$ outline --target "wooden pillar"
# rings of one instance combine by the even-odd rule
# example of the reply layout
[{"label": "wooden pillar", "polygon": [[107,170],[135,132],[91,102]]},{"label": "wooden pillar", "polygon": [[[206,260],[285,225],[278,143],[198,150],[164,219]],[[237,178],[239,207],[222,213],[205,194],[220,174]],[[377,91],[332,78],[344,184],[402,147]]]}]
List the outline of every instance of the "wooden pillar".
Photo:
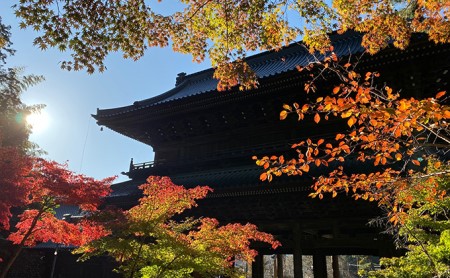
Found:
[{"label": "wooden pillar", "polygon": [[264,278],[264,271],[263,256],[262,254],[258,254],[255,258],[254,262],[252,264],[252,278]]},{"label": "wooden pillar", "polygon": [[321,254],[314,254],[313,257],[313,268],[314,278],[327,278],[327,277],[326,256]]},{"label": "wooden pillar", "polygon": [[294,228],[293,235],[294,233],[294,252],[293,256],[294,264],[294,277],[297,278],[303,278],[303,265],[302,256],[301,241],[302,233],[298,225]]},{"label": "wooden pillar", "polygon": [[332,266],[333,274],[333,278],[340,278],[339,264],[338,257],[337,255],[333,255],[332,258]]},{"label": "wooden pillar", "polygon": [[[332,258],[332,264],[333,278],[340,278],[339,266],[338,255],[333,255]],[[333,238],[339,238],[340,234],[339,224],[336,219],[333,224]]]},{"label": "wooden pillar", "polygon": [[283,278],[283,254],[277,254],[276,257],[276,272],[274,273],[276,276],[276,278]]}]

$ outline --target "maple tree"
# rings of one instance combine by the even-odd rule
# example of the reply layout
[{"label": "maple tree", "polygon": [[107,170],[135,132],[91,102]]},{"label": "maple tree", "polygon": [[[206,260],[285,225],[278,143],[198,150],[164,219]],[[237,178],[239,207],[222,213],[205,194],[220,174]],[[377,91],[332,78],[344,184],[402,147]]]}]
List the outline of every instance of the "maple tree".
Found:
[{"label": "maple tree", "polygon": [[[380,206],[389,206],[393,209],[391,221],[398,222],[397,213],[409,207],[400,207],[394,204],[397,197],[409,184],[409,180],[413,173],[420,172],[421,161],[433,155],[445,162],[445,154],[450,150],[450,130],[448,122],[450,118],[450,107],[445,104],[446,91],[437,92],[437,96],[420,100],[413,98],[401,98],[399,93],[386,85],[378,86],[376,80],[380,74],[375,72],[369,72],[362,76],[354,71],[350,63],[341,64],[335,54],[331,52],[324,62],[317,62],[299,70],[318,70],[319,72],[312,81],[304,83],[306,92],[310,93],[316,90],[316,82],[327,72],[335,73],[341,83],[335,86],[330,93],[312,103],[284,105],[279,117],[282,121],[290,114],[296,114],[299,121],[304,120],[309,114],[317,124],[322,120],[343,119],[348,128],[345,132],[336,134],[334,138],[306,139],[292,145],[297,153],[297,158],[287,159],[283,156],[275,156],[258,158],[254,157],[257,165],[265,167],[266,171],[260,176],[261,180],[272,180],[273,176],[288,175],[301,175],[308,172],[312,166],[316,167],[333,165],[332,170],[327,174],[317,177],[311,196],[322,198],[324,193],[331,193],[334,198],[339,192],[351,193],[355,198],[378,202]],[[344,162],[356,160],[373,166],[368,173],[351,173],[351,167]],[[433,175],[446,174],[448,170],[434,172]],[[436,167],[441,166],[442,162],[437,160]]]},{"label": "maple tree", "polygon": [[32,112],[40,108],[40,106],[28,106],[23,103],[20,98],[21,93],[29,87],[42,80],[42,77],[33,75],[22,76],[20,69],[14,68],[6,68],[6,59],[15,52],[11,47],[9,27],[3,24],[0,17],[0,165],[2,170],[0,176],[0,185],[4,193],[0,195],[0,227],[8,227],[9,223],[10,211],[11,204],[15,204],[22,205],[21,199],[26,193],[25,187],[18,187],[14,186],[20,176],[21,170],[30,167],[30,161],[26,155],[32,150],[32,146],[28,139],[30,132],[30,127],[26,124],[25,117]]},{"label": "maple tree", "polygon": [[[416,179],[412,180],[411,186],[406,189],[399,200],[400,203],[410,203],[414,202],[414,206],[402,214],[403,225],[400,226],[397,235],[397,242],[407,250],[406,255],[398,258],[381,258],[381,265],[384,267],[379,271],[375,271],[367,273],[369,277],[415,277],[419,278],[428,277],[448,277],[450,274],[450,220],[449,216],[450,204],[450,196],[446,193],[450,188],[450,174],[444,175],[431,175],[427,177],[420,176]],[[431,159],[427,167],[426,173],[431,174],[437,171],[441,172],[443,168],[435,169],[434,165],[436,161]],[[449,165],[444,168],[449,170]]]},{"label": "maple tree", "polygon": [[256,226],[251,224],[228,224],[221,227],[216,219],[208,218],[197,219],[190,217],[182,219],[180,214],[197,205],[195,201],[204,198],[211,189],[205,186],[187,189],[182,186],[175,185],[168,177],[149,177],[146,183],[140,186],[144,196],[139,200],[139,204],[127,211],[115,210],[106,211],[98,216],[98,221],[111,231],[111,235],[91,242],[75,251],[82,254],[81,259],[85,260],[93,256],[105,254],[114,257],[119,264],[119,270],[127,277],[190,277],[194,273],[204,276],[225,275],[229,277],[236,277],[238,270],[232,267],[234,260],[239,259],[251,262],[256,255],[256,251],[250,248],[250,241],[258,241],[268,243],[274,248],[280,245],[271,235],[258,231]]},{"label": "maple tree", "polygon": [[448,1],[434,0],[364,0],[360,1],[346,0],[327,1],[323,0],[290,1],[284,0],[181,0],[174,3],[176,11],[172,13],[160,13],[156,4],[141,0],[122,1],[118,0],[99,1],[91,0],[66,1],[60,0],[20,0],[14,7],[17,16],[22,19],[21,28],[30,27],[39,32],[34,42],[41,49],[53,47],[70,52],[73,59],[62,63],[62,68],[78,70],[85,68],[91,73],[97,69],[101,71],[105,69],[104,61],[109,52],[121,51],[124,57],[136,60],[143,56],[146,49],[154,46],[166,47],[170,45],[174,51],[191,54],[194,61],[201,62],[209,55],[212,65],[216,68],[215,77],[219,79],[218,89],[222,90],[238,85],[243,89],[254,88],[257,84],[256,76],[245,61],[246,51],[279,49],[301,36],[311,51],[324,51],[330,47],[329,32],[336,30],[345,31],[351,29],[364,33],[362,44],[370,53],[374,53],[391,43],[402,49],[407,47],[412,32],[425,32],[433,42],[450,43],[450,5]]},{"label": "maple tree", "polygon": [[[80,245],[107,234],[105,230],[86,218],[77,223],[69,223],[55,217],[55,210],[58,206],[67,204],[77,205],[86,212],[96,210],[103,197],[110,193],[109,187],[114,178],[99,180],[76,174],[68,170],[66,165],[62,165],[52,161],[48,161],[36,156],[37,152],[34,145],[29,141],[30,127],[25,121],[25,117],[43,106],[28,106],[21,102],[20,96],[28,87],[42,80],[40,76],[30,75],[22,76],[21,69],[13,68],[6,68],[6,58],[15,53],[11,46],[9,27],[3,25],[0,17],[0,170],[0,233],[0,240],[10,242],[14,244],[9,255],[0,259],[0,277],[6,277],[8,271],[25,246],[34,246],[38,243],[50,241],[67,245]],[[17,219],[13,219],[12,208],[21,212]],[[9,227],[12,221],[16,223],[15,228]]]},{"label": "maple tree", "polygon": [[[448,98],[445,91],[437,92],[436,96],[420,99],[410,98],[402,98],[398,91],[378,81],[380,74],[376,72],[368,72],[362,75],[355,71],[355,65],[341,61],[331,49],[324,61],[313,63],[304,68],[299,67],[299,71],[311,71],[312,80],[305,82],[305,92],[311,94],[321,91],[318,86],[319,80],[336,78],[337,84],[327,93],[322,92],[313,102],[284,104],[279,119],[284,120],[290,115],[295,115],[299,121],[309,119],[317,123],[324,121],[334,121],[342,126],[342,131],[331,137],[301,140],[291,146],[297,155],[292,158],[277,155],[260,157],[253,157],[257,164],[265,169],[259,179],[271,181],[277,176],[286,175],[304,175],[315,169],[319,175],[314,178],[313,191],[309,196],[322,199],[326,193],[334,197],[341,193],[352,196],[356,200],[361,199],[376,203],[387,214],[379,220],[386,226],[386,230],[398,238],[402,237],[407,239],[400,247],[411,248],[406,257],[383,261],[393,267],[384,272],[372,274],[377,277],[398,277],[387,275],[397,272],[395,267],[403,266],[418,267],[425,261],[432,267],[425,269],[423,273],[448,273],[448,267],[437,266],[437,262],[443,263],[449,254],[443,251],[448,245],[447,235],[450,222],[446,213],[448,209],[448,178],[450,174],[447,155],[450,150],[450,108],[447,104]],[[363,163],[364,169],[355,170],[354,162]],[[426,245],[437,252],[434,256],[427,254]]]},{"label": "maple tree", "polygon": [[[55,162],[24,155],[20,157],[15,157],[19,160],[9,164],[14,167],[21,167],[12,180],[1,176],[0,181],[3,190],[0,200],[0,207],[4,208],[6,213],[1,219],[2,228],[10,231],[6,239],[15,245],[12,253],[3,266],[0,277],[5,277],[8,271],[20,253],[24,246],[34,246],[38,243],[50,241],[56,243],[78,246],[108,234],[106,230],[86,218],[78,223],[71,223],[55,217],[55,209],[61,205],[78,205],[84,212],[95,211],[103,198],[110,193],[109,187],[114,178],[109,178],[98,180],[82,175],[75,174],[68,170],[66,166]],[[10,211],[12,207],[22,209],[22,213],[18,217],[18,221],[14,229],[9,229]]]}]

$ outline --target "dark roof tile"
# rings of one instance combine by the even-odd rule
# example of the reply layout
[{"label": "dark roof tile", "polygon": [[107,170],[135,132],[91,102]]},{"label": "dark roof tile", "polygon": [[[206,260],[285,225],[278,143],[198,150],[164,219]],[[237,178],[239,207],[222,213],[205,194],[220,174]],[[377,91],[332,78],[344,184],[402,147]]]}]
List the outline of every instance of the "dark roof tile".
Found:
[{"label": "dark roof tile", "polygon": [[[157,105],[209,92],[216,90],[218,80],[213,78],[214,69],[207,69],[207,70],[184,76],[182,81],[174,88],[158,96],[136,102],[132,105],[124,107],[111,109],[98,110],[96,118],[113,116],[139,109]],[[290,71],[295,70],[297,66],[306,66],[315,59],[301,43],[295,43],[286,47],[279,51],[270,51],[251,56],[245,59],[260,79],[262,79]],[[333,34],[331,38],[336,53],[339,57],[361,53],[365,50],[361,45],[361,35],[354,32],[348,32],[341,35]],[[316,56],[320,59],[321,55]]]}]

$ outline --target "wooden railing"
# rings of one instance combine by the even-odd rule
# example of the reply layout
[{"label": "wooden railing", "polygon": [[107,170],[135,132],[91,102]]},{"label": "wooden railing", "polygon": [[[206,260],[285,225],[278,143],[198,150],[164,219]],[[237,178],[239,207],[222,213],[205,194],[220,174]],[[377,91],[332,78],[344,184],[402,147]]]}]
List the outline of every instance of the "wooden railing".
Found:
[{"label": "wooden railing", "polygon": [[131,172],[137,170],[147,169],[152,168],[155,166],[155,162],[153,161],[141,163],[134,164],[133,161],[134,160],[131,160],[130,164],[130,168],[129,171]]}]

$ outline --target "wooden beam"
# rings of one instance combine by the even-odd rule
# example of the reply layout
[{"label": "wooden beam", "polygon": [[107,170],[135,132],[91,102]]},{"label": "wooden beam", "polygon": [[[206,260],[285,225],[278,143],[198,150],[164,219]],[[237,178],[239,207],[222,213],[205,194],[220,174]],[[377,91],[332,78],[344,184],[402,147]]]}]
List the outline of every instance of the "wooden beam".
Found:
[{"label": "wooden beam", "polygon": [[254,262],[252,264],[252,278],[264,278],[264,271],[263,256],[262,254],[258,254],[255,258]]},{"label": "wooden beam", "polygon": [[299,225],[295,225],[293,233],[294,237],[294,251],[293,255],[294,265],[294,277],[297,278],[303,278],[303,269],[302,252],[301,243],[302,233],[299,227]]},{"label": "wooden beam", "polygon": [[314,278],[327,278],[327,273],[326,256],[322,254],[314,254],[313,257],[313,268]]},{"label": "wooden beam", "polygon": [[283,259],[284,255],[282,254],[277,254],[276,257],[276,273],[275,271],[276,278],[283,278]]},{"label": "wooden beam", "polygon": [[333,278],[340,278],[339,263],[338,259],[338,255],[333,255],[332,258],[332,266],[333,274]]}]

